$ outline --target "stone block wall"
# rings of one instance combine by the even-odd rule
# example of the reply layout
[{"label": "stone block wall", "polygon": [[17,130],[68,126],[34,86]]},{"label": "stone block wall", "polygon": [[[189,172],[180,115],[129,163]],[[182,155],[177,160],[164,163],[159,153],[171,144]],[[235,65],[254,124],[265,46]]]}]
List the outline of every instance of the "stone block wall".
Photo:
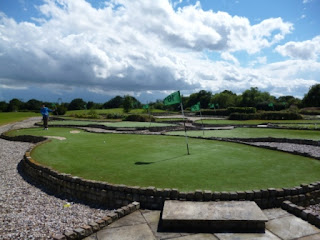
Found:
[{"label": "stone block wall", "polygon": [[255,201],[260,208],[271,208],[280,207],[282,203],[286,200],[298,205],[303,206],[309,205],[310,201],[320,203],[320,181],[308,184],[304,184],[291,188],[272,188],[256,190],[224,192],[213,192],[209,190],[199,190],[187,192],[181,192],[176,189],[166,188],[164,189],[152,187],[146,187],[119,185],[97,181],[87,180],[67,174],[61,173],[43,166],[31,158],[29,151],[25,153],[24,158],[21,163],[22,171],[34,181],[42,185],[49,190],[53,191],[58,194],[63,194],[67,197],[78,199],[84,202],[98,204],[110,208],[118,208],[129,204],[134,201],[139,202],[142,208],[149,209],[156,209],[161,210],[165,200],[202,201]]}]

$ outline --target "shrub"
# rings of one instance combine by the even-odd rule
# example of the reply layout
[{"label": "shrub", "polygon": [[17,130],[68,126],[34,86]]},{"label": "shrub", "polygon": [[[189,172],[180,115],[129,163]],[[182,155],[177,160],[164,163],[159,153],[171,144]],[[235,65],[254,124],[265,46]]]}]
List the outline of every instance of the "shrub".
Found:
[{"label": "shrub", "polygon": [[309,115],[320,115],[320,110],[300,110],[299,114],[300,112],[300,114]]},{"label": "shrub", "polygon": [[238,113],[234,113],[230,114],[229,119],[232,120],[293,120],[302,119],[302,117],[300,114],[289,112],[263,112],[259,113],[252,114]]},{"label": "shrub", "polygon": [[[202,110],[201,113],[203,115],[208,115],[223,116],[227,116],[229,115],[229,111],[226,109],[218,109],[214,110]],[[200,112],[196,112],[196,115],[200,115]]]},{"label": "shrub", "polygon": [[131,114],[133,115],[128,115],[124,117],[124,120],[127,121],[131,121],[144,122],[148,122],[150,121],[150,117],[151,117],[151,121],[154,122],[155,122],[155,118],[153,116],[145,115]]},{"label": "shrub", "polygon": [[229,113],[229,114],[234,113],[248,113],[246,114],[256,113],[256,108],[252,107],[228,107],[227,109]]},{"label": "shrub", "polygon": [[110,119],[120,119],[124,118],[124,115],[117,113],[109,113],[105,115],[105,118]]},{"label": "shrub", "polygon": [[59,104],[53,113],[55,115],[64,115],[66,113],[67,109],[65,106],[60,105]]}]

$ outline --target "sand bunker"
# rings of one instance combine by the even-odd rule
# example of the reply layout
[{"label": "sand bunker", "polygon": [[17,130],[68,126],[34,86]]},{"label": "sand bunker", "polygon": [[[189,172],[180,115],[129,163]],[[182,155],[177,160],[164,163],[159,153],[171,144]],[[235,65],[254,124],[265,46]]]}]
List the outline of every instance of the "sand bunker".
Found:
[{"label": "sand bunker", "polygon": [[80,133],[80,131],[78,130],[72,130],[74,131],[70,131],[70,133],[75,134]]},{"label": "sand bunker", "polygon": [[66,140],[66,138],[65,137],[53,136],[45,136],[43,137],[54,139],[62,140]]}]

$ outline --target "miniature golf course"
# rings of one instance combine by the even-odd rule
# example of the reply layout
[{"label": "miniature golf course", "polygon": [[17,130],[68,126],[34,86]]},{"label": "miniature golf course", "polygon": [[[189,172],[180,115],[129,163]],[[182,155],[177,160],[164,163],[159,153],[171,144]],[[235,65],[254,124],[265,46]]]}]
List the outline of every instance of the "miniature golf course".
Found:
[{"label": "miniature golf course", "polygon": [[[60,136],[66,140],[51,139],[51,141],[40,145],[33,149],[31,154],[32,158],[44,165],[62,172],[89,179],[103,181],[115,184],[124,184],[130,186],[139,186],[143,187],[152,186],[159,188],[176,188],[182,191],[193,191],[197,189],[217,191],[226,191],[262,189],[272,187],[292,187],[304,183],[308,183],[319,180],[320,166],[320,161],[313,159],[281,152],[233,143],[201,139],[189,139],[190,155],[186,154],[185,138],[176,136],[125,134],[103,134],[91,133],[76,129],[68,128],[51,128],[47,131],[36,128],[11,131],[8,135]],[[79,133],[72,133],[75,129]]]}]

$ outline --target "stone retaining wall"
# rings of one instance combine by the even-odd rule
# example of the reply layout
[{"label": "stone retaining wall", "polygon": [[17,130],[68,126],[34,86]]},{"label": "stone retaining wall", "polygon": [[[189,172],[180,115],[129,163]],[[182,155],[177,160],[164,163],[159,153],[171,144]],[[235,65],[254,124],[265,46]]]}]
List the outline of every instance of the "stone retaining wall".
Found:
[{"label": "stone retaining wall", "polygon": [[320,228],[320,215],[317,214],[309,210],[308,210],[302,206],[299,206],[289,201],[284,201],[281,206],[281,208],[298,217],[302,219],[319,228]]},{"label": "stone retaining wall", "polygon": [[181,192],[176,189],[164,189],[156,188],[152,186],[146,187],[119,185],[96,181],[87,180],[67,174],[61,173],[43,166],[31,158],[30,151],[26,152],[22,161],[22,170],[33,180],[58,194],[64,194],[66,197],[75,198],[88,203],[100,204],[109,208],[118,208],[128,204],[134,201],[140,202],[142,208],[149,209],[154,209],[161,210],[165,200],[205,201],[217,201],[240,200],[255,201],[260,208],[272,208],[279,207],[286,199],[296,204],[303,206],[309,205],[310,201],[320,203],[320,181],[308,184],[304,184],[291,188],[271,188],[259,190],[238,191],[228,192],[213,192],[209,190],[199,190],[188,192]]},{"label": "stone retaining wall", "polygon": [[[98,128],[108,130],[113,130],[117,131],[119,129],[122,131],[124,131],[124,129],[128,129],[128,131],[133,131],[148,130],[151,132],[170,131],[178,129],[182,127],[178,125],[174,126],[166,126],[160,127],[162,126],[146,127],[114,127],[96,124],[80,125],[50,125],[49,123],[49,127],[54,127],[73,128],[79,128],[83,127]],[[36,126],[43,126],[40,124],[36,124]]]}]

